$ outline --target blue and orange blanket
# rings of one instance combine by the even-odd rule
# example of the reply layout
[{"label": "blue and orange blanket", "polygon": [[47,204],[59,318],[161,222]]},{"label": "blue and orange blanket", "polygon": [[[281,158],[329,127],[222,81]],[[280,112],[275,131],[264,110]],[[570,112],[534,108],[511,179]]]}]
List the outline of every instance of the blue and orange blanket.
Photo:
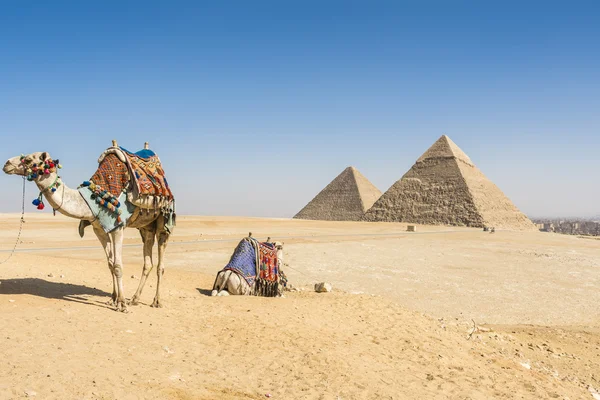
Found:
[{"label": "blue and orange blanket", "polygon": [[245,279],[252,290],[252,294],[259,296],[274,297],[278,295],[278,289],[280,284],[286,285],[282,278],[282,274],[277,257],[277,250],[274,244],[265,242],[260,242],[250,237],[242,239],[236,248],[224,270],[230,270],[235,272]]}]

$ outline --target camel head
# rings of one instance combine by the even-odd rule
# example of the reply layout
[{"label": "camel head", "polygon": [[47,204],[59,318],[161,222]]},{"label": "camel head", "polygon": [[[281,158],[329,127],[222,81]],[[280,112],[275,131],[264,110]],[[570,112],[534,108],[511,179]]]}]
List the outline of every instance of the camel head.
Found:
[{"label": "camel head", "polygon": [[284,260],[283,248],[284,244],[283,242],[275,241],[271,243],[276,247],[277,254],[280,278],[280,284],[278,287],[278,295],[282,297],[284,290],[286,290],[288,281],[286,276],[282,268],[285,265]]},{"label": "camel head", "polygon": [[3,168],[3,170],[6,174],[24,176],[30,181],[37,181],[43,178],[44,176],[54,172],[61,167],[58,160],[53,160],[47,152],[37,152],[27,155],[18,156],[7,160]]},{"label": "camel head", "polygon": [[277,251],[277,258],[282,261],[281,262],[283,265],[283,247],[284,243],[283,242],[275,241],[276,242],[272,242],[275,247]]}]

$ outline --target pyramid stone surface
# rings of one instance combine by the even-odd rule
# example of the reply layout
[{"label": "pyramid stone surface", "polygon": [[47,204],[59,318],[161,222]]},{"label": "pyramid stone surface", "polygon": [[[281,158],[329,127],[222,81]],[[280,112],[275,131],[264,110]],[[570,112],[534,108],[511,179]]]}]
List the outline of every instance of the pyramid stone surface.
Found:
[{"label": "pyramid stone surface", "polygon": [[410,170],[385,193],[381,197],[365,214],[363,219],[369,221],[405,222],[423,224],[479,227],[488,226],[500,229],[535,230],[535,226],[473,163],[467,155],[448,137],[444,135],[433,144],[416,162]]},{"label": "pyramid stone surface", "polygon": [[359,221],[364,214],[375,202],[381,195],[381,191],[378,189],[354,167],[348,167],[328,185],[293,218],[300,219],[342,221]]}]

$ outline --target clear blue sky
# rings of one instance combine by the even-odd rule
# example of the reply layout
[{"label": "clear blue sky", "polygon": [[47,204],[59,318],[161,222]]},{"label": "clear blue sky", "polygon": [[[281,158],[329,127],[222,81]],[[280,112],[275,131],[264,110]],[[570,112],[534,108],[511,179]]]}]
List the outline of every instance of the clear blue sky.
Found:
[{"label": "clear blue sky", "polygon": [[[380,1],[235,1],[202,2],[110,1],[0,1],[0,159],[35,151],[48,151],[64,163],[63,178],[73,188],[95,172],[97,156],[115,139],[133,151],[148,141],[163,161],[182,214],[267,216],[290,217],[348,165],[353,165],[385,192],[441,134],[447,134],[528,215],[600,215],[599,162],[600,134],[600,2]],[[19,211],[20,179],[2,175],[1,212]],[[34,185],[28,185],[28,202],[36,196]]]}]

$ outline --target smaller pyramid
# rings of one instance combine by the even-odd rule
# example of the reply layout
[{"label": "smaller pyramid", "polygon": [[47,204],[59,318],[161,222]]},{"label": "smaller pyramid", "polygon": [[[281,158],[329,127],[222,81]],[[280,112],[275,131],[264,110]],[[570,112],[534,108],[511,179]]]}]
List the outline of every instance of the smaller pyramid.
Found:
[{"label": "smaller pyramid", "polygon": [[330,183],[293,218],[299,219],[339,221],[357,221],[361,219],[366,210],[370,208],[381,195],[381,191],[378,189],[354,167],[348,167]]}]

